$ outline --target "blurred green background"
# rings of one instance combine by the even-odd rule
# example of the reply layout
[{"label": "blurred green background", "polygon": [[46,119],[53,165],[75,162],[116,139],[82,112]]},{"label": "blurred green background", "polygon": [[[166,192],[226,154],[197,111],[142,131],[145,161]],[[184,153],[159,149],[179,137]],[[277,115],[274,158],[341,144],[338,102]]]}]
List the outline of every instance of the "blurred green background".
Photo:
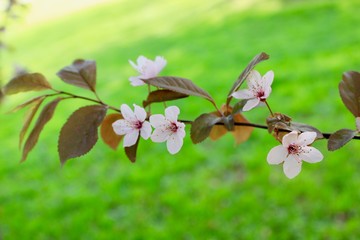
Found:
[{"label": "blurred green background", "polygon": [[[207,140],[197,145],[191,144],[188,125],[183,149],[174,156],[168,154],[165,144],[156,144],[149,141],[140,142],[137,161],[134,165],[127,160],[122,149],[113,151],[100,141],[90,153],[80,158],[71,160],[61,169],[57,152],[57,140],[60,127],[77,107],[92,104],[79,100],[61,102],[55,116],[45,128],[35,149],[30,153],[27,161],[19,165],[21,154],[18,148],[18,136],[24,116],[24,111],[6,115],[11,108],[37,94],[28,93],[8,97],[1,107],[0,124],[0,239],[360,239],[360,171],[359,142],[353,141],[337,152],[326,152],[326,141],[315,142],[315,146],[323,152],[325,160],[315,165],[304,163],[302,173],[291,181],[285,177],[280,166],[269,166],[266,161],[267,152],[278,144],[265,130],[255,129],[249,141],[236,147],[230,133],[216,142]],[[341,128],[355,128],[354,118],[341,103],[337,87],[343,71],[360,69],[360,5],[358,0],[331,1],[271,0],[217,1],[118,0],[94,5],[44,20],[27,22],[27,16],[10,27],[5,38],[15,50],[6,52],[3,63],[8,77],[14,62],[24,65],[29,71],[44,73],[55,88],[89,96],[87,92],[65,84],[55,76],[56,72],[77,58],[95,59],[98,67],[98,94],[110,105],[118,107],[123,103],[140,105],[147,93],[146,87],[131,87],[127,78],[137,75],[128,62],[142,55],[152,59],[161,54],[169,63],[161,74],[179,76],[191,79],[210,93],[221,106],[233,82],[253,57],[264,50],[271,58],[255,67],[263,74],[272,69],[275,73],[272,96],[268,100],[274,111],[289,115],[296,121],[313,125],[325,132],[332,132]],[[192,97],[174,102],[181,110],[180,118],[192,120],[202,113],[213,111],[212,105],[200,98]],[[263,124],[269,112],[264,108],[258,108],[244,115],[253,122]],[[41,10],[50,16],[57,6]],[[40,5],[35,5],[29,9],[29,14]],[[156,108],[162,114],[162,104]]]}]

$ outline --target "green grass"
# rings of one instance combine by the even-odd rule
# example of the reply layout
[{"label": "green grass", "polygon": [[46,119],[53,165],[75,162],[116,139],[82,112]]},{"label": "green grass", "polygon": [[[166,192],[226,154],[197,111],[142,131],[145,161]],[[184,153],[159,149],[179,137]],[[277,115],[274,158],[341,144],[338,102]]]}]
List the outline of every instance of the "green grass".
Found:
[{"label": "green grass", "polygon": [[[314,165],[304,164],[301,174],[291,181],[285,177],[280,166],[269,166],[266,162],[267,152],[278,143],[264,130],[255,129],[248,142],[235,147],[231,136],[227,135],[217,142],[207,141],[197,145],[191,144],[188,127],[183,149],[175,156],[168,154],[164,145],[141,141],[136,164],[130,164],[122,149],[113,152],[101,142],[86,156],[71,160],[61,169],[56,150],[59,128],[75,108],[88,103],[79,101],[69,102],[61,102],[53,120],[46,126],[38,144],[24,164],[19,164],[18,136],[24,113],[1,114],[0,189],[0,238],[7,239],[358,239],[360,235],[360,189],[360,159],[357,154],[359,147],[355,140],[336,152],[327,152],[325,140],[314,144],[326,156],[322,162]],[[166,57],[168,64],[162,74],[189,78],[212,94],[219,106],[223,103],[233,82],[254,55],[265,50],[271,58],[257,67],[262,74],[271,69],[276,73],[272,92],[269,102],[274,111],[292,116],[295,121],[308,123],[328,132],[343,128],[355,128],[354,119],[341,102],[337,88],[343,72],[349,70],[359,70],[360,17],[357,11],[359,5],[354,1],[255,1],[247,7],[242,7],[235,1],[172,1],[158,0],[150,1],[118,1],[24,29],[20,27],[9,33],[9,39],[17,51],[7,56],[9,66],[15,60],[32,70],[44,73],[56,88],[87,95],[86,91],[78,90],[59,81],[55,75],[59,69],[78,57],[98,60],[98,93],[109,105],[140,103],[146,95],[146,88],[131,88],[127,78],[135,74],[127,59],[135,60],[140,54],[153,58],[158,54]],[[202,113],[213,111],[211,104],[199,98],[192,97],[173,103],[181,107],[181,118],[193,119]],[[263,123],[268,114],[264,107],[246,113],[246,117],[257,123]],[[4,112],[34,94],[25,94],[8,98],[2,107]]]}]

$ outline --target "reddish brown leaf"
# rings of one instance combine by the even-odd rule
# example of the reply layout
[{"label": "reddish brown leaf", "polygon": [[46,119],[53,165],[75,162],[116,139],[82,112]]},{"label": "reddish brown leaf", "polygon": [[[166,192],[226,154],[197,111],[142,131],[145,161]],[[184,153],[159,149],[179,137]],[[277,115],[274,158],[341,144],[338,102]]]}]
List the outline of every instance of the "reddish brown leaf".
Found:
[{"label": "reddish brown leaf", "polygon": [[[231,132],[235,139],[236,144],[239,144],[247,140],[250,136],[253,130],[253,127],[243,126],[233,126],[233,130],[228,129],[223,125],[215,125],[211,130],[210,134],[210,138],[215,141],[222,137],[224,135],[229,131]],[[246,118],[241,115],[240,113],[234,114],[231,113],[235,111],[229,106],[227,108],[224,104],[221,109],[221,112],[226,116],[225,118],[228,119],[232,119],[233,124],[236,123],[249,123]],[[221,115],[217,112],[212,113],[218,116],[220,116]],[[224,119],[223,117],[222,119],[222,123]]]},{"label": "reddish brown leaf", "polygon": [[290,125],[290,129],[292,130],[296,130],[302,132],[316,132],[317,136],[316,138],[318,139],[322,139],[324,137],[320,130],[312,126],[306,124],[294,122],[291,122]]},{"label": "reddish brown leaf", "polygon": [[328,141],[328,145],[327,146],[329,151],[334,151],[342,147],[352,139],[357,133],[358,132],[353,130],[347,129],[340,129],[331,135]]},{"label": "reddish brown leaf", "polygon": [[192,123],[190,132],[192,141],[196,144],[201,142],[206,139],[209,135],[211,131],[211,130],[216,123],[221,121],[221,118],[212,113],[206,113],[201,115]]},{"label": "reddish brown leaf", "polygon": [[89,152],[98,140],[98,128],[102,122],[106,114],[107,108],[101,105],[92,105],[83,107],[77,110],[69,117],[67,121],[62,128],[60,134],[58,144],[58,151],[60,156],[60,160],[63,165],[68,159],[69,159],[81,156]]},{"label": "reddish brown leaf", "polygon": [[112,125],[114,122],[120,119],[124,119],[123,118],[121,114],[113,113],[115,114],[110,114],[105,117],[101,125],[100,130],[101,136],[104,142],[113,149],[116,150],[123,137],[123,135],[117,135],[114,131]]},{"label": "reddish brown leaf", "polygon": [[36,97],[25,102],[17,106],[12,110],[9,112],[16,112],[30,105],[39,101],[39,99],[45,99],[46,96],[40,96]]},{"label": "reddish brown leaf", "polygon": [[29,74],[25,74],[14,78],[3,87],[3,90],[4,94],[8,95],[15,94],[20,92],[33,91],[37,91],[51,89],[51,85],[50,84],[42,74],[38,73],[33,73]]},{"label": "reddish brown leaf", "polygon": [[96,62],[91,60],[86,60],[78,59],[80,60],[75,60],[72,65],[67,66],[60,70],[57,74],[63,81],[69,84],[79,87],[87,89],[93,92],[95,92],[96,84]]},{"label": "reddish brown leaf", "polygon": [[240,75],[234,84],[229,92],[228,97],[228,103],[229,103],[232,97],[231,95],[240,87],[247,77],[251,71],[256,65],[262,61],[269,59],[269,55],[263,52],[255,56]]},{"label": "reddish brown leaf", "polygon": [[147,100],[143,101],[143,106],[144,108],[150,104],[153,103],[158,102],[162,102],[174,100],[188,97],[188,95],[181,93],[176,92],[168,90],[157,90],[150,92],[150,93],[147,98]]},{"label": "reddish brown leaf", "polygon": [[59,102],[63,98],[57,98],[46,105],[41,112],[34,127],[26,141],[23,150],[22,158],[21,160],[22,162],[26,160],[28,154],[33,148],[36,144],[38,140],[40,134],[42,130],[46,124],[52,117],[54,113],[55,109]]},{"label": "reddish brown leaf", "polygon": [[[253,127],[245,126],[235,126],[234,131],[232,131],[232,133],[235,139],[235,143],[238,144],[244,142],[250,137],[253,130]],[[249,123],[249,122],[242,114],[238,113],[233,116],[234,118],[234,122],[237,123]]]},{"label": "reddish brown leaf", "polygon": [[190,80],[178,77],[175,77],[167,76],[165,77],[157,77],[149,79],[145,79],[143,80],[144,82],[154,86],[172,91],[186,95],[196,96],[204,98],[208,100],[214,104],[215,105],[213,98],[205,91],[199,87],[197,86]]},{"label": "reddish brown leaf", "polygon": [[135,163],[136,162],[137,150],[139,142],[140,136],[137,140],[137,142],[133,145],[129,147],[125,147],[125,152],[127,156],[132,163]]},{"label": "reddish brown leaf", "polygon": [[358,72],[352,71],[348,71],[343,74],[342,80],[339,85],[339,89],[341,98],[344,104],[355,117],[360,116],[360,73]]},{"label": "reddish brown leaf", "polygon": [[[35,100],[33,99],[30,104],[32,105],[30,109],[28,111],[25,118],[24,124],[20,132],[19,139],[19,147],[23,146],[22,145],[23,140],[26,133],[35,115],[43,101],[44,101],[45,97],[40,97],[42,98],[35,98]],[[26,103],[22,104],[23,105]]]}]

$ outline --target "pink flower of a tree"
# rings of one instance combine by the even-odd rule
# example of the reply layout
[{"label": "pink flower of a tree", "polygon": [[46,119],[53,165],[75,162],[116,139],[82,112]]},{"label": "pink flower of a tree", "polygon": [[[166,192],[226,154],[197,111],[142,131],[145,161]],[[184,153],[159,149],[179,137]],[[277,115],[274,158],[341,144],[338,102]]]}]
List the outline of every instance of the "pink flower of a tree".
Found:
[{"label": "pink flower of a tree", "polygon": [[248,89],[238,90],[231,95],[235,98],[240,99],[249,99],[246,103],[243,108],[243,111],[248,111],[255,107],[260,103],[266,101],[270,94],[272,89],[271,90],[271,85],[273,81],[274,75],[273,71],[268,71],[262,78],[259,72],[255,70],[252,70],[249,75],[247,79],[248,87]]},{"label": "pink flower of a tree", "polygon": [[267,157],[267,162],[270,164],[279,164],[283,162],[283,170],[285,174],[288,178],[293,178],[300,173],[302,164],[302,160],[311,163],[315,163],[321,161],[323,158],[322,152],[313,147],[307,145],[312,144],[316,137],[316,132],[304,132],[299,135],[297,131],[292,131],[284,136],[282,140],[282,145],[277,146],[271,149]]},{"label": "pink flower of a tree", "polygon": [[150,60],[143,56],[139,56],[137,60],[137,66],[133,61],[129,60],[129,62],[135,70],[137,70],[140,75],[138,76],[134,76],[129,78],[131,85],[136,86],[140,86],[146,84],[141,80],[144,79],[149,79],[157,76],[160,72],[165,66],[167,62],[166,61],[163,57],[157,56],[154,61]]},{"label": "pink flower of a tree", "polygon": [[146,117],[146,111],[142,108],[134,104],[134,113],[127,104],[121,104],[121,113],[124,119],[116,120],[112,125],[114,132],[118,135],[124,135],[123,146],[128,147],[134,145],[137,141],[140,135],[145,139],[149,138],[151,134],[151,126],[149,122],[145,121]]},{"label": "pink flower of a tree", "polygon": [[176,154],[181,148],[183,144],[183,139],[185,136],[185,124],[181,122],[177,121],[178,116],[180,112],[179,108],[175,106],[171,106],[165,109],[165,115],[158,114],[150,116],[150,121],[151,125],[155,128],[151,136],[151,140],[155,142],[167,142],[167,147],[168,151],[172,154]]}]

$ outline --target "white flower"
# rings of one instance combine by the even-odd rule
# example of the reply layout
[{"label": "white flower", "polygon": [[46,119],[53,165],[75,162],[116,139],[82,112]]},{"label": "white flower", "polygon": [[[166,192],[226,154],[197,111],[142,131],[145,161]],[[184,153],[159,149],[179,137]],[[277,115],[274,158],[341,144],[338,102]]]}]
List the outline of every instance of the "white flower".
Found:
[{"label": "white flower", "polygon": [[285,174],[288,178],[293,178],[300,173],[302,164],[302,160],[311,163],[315,163],[321,161],[323,157],[322,153],[314,147],[308,146],[310,144],[315,140],[316,136],[316,132],[305,132],[298,135],[297,131],[292,131],[284,136],[282,140],[282,145],[277,146],[271,149],[267,157],[267,162],[270,164],[279,164],[284,162],[283,166],[283,170]]},{"label": "white flower", "polygon": [[262,78],[260,74],[257,70],[252,70],[249,75],[247,79],[248,87],[248,89],[240,90],[237,91],[232,94],[233,97],[239,99],[248,99],[248,100],[243,108],[243,111],[248,111],[257,106],[260,102],[264,102],[269,96],[271,92],[271,85],[273,81],[274,76],[274,72],[272,70],[267,72]]},{"label": "white flower", "polygon": [[137,60],[137,65],[129,59],[129,63],[133,66],[132,67],[138,71],[140,75],[138,76],[130,77],[129,79],[131,83],[131,85],[136,86],[140,86],[146,84],[140,79],[149,79],[157,76],[159,73],[165,66],[167,62],[166,61],[163,57],[157,56],[154,61],[150,60],[143,56],[139,56]]},{"label": "white flower", "polygon": [[121,104],[121,113],[124,119],[116,120],[112,125],[114,132],[118,135],[125,135],[123,145],[124,147],[128,147],[134,145],[137,141],[139,137],[139,133],[145,140],[149,138],[151,134],[151,126],[149,122],[145,121],[146,117],[146,111],[142,108],[134,104],[134,113],[127,104]]},{"label": "white flower", "polygon": [[158,114],[150,116],[150,121],[151,125],[155,128],[151,136],[151,140],[155,142],[162,142],[167,141],[167,148],[170,153],[173,154],[177,153],[181,148],[183,144],[183,139],[185,136],[185,124],[176,120],[180,112],[179,108],[175,106],[171,106],[165,109],[165,115]]}]

